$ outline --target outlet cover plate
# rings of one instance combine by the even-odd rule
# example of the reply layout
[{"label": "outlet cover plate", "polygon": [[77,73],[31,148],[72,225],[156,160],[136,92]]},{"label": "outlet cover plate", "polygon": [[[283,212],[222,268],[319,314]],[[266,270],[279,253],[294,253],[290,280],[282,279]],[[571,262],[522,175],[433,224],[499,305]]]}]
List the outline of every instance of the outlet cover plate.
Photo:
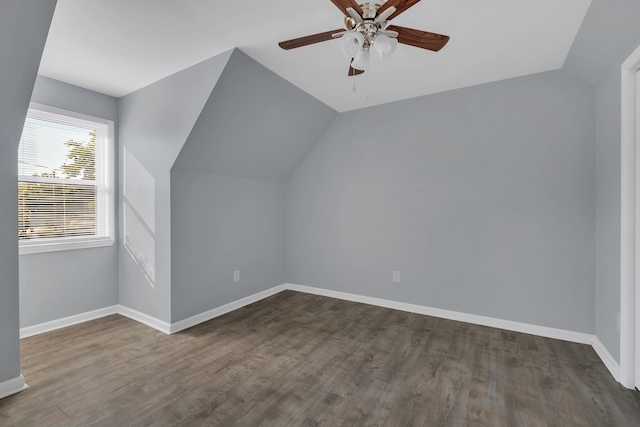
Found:
[{"label": "outlet cover plate", "polygon": [[395,283],[399,283],[400,281],[400,272],[398,271],[393,271],[392,276],[392,281]]}]

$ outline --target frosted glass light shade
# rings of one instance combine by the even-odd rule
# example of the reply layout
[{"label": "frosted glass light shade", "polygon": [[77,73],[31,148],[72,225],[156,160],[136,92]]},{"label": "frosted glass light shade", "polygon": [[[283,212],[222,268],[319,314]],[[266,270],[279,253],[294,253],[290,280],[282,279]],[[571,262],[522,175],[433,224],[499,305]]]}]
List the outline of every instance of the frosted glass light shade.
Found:
[{"label": "frosted glass light shade", "polygon": [[364,41],[364,36],[358,32],[352,31],[344,34],[341,38],[342,51],[346,56],[350,58],[354,58],[359,52]]},{"label": "frosted glass light shade", "polygon": [[392,56],[397,46],[398,42],[397,38],[392,38],[382,34],[378,34],[374,42],[374,48],[382,60],[387,59]]},{"label": "frosted glass light shade", "polygon": [[356,56],[351,64],[352,68],[359,70],[366,71],[367,67],[368,67],[370,55],[370,51],[368,50],[360,50]]}]

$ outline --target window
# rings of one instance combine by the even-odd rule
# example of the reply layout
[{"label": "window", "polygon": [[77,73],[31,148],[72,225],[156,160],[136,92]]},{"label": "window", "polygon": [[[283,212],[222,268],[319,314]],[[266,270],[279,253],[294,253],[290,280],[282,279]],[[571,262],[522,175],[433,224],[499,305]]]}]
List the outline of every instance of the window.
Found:
[{"label": "window", "polygon": [[113,122],[39,105],[32,104],[27,115],[18,151],[18,232],[21,254],[112,245],[114,241],[114,229],[113,142]]}]

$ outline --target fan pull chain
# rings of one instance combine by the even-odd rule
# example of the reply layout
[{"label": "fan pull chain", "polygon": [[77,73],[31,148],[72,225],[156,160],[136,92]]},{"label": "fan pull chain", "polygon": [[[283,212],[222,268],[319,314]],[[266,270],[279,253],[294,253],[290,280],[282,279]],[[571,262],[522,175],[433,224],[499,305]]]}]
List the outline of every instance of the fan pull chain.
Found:
[{"label": "fan pull chain", "polygon": [[366,63],[365,82],[365,99],[368,99],[369,97],[368,86],[368,78],[370,67],[370,60],[369,56],[367,56]]}]

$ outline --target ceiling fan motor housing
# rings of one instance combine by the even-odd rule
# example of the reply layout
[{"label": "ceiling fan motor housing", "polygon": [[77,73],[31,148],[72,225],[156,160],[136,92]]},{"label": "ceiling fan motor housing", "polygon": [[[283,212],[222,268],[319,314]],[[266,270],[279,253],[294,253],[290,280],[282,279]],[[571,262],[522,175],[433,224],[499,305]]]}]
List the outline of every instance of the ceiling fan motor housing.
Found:
[{"label": "ceiling fan motor housing", "polygon": [[370,22],[365,21],[357,27],[357,31],[361,32],[364,36],[364,42],[362,48],[364,50],[368,50],[375,39],[380,28],[379,28],[377,24]]},{"label": "ceiling fan motor housing", "polygon": [[[357,21],[353,18],[349,16],[345,16],[345,25],[348,31],[356,31],[360,33],[364,36],[364,42],[362,46],[362,50],[368,50],[374,41],[378,33],[387,23],[386,21],[376,23],[375,19],[377,15],[377,10],[384,1],[378,2],[367,2],[359,5],[362,10],[361,20]],[[355,38],[354,42],[358,42]]]},{"label": "ceiling fan motor housing", "polygon": [[371,20],[375,19],[378,7],[383,3],[381,2],[380,4],[373,2],[368,2],[361,5],[360,6],[363,12],[362,14],[362,18],[366,20],[371,18]]}]

